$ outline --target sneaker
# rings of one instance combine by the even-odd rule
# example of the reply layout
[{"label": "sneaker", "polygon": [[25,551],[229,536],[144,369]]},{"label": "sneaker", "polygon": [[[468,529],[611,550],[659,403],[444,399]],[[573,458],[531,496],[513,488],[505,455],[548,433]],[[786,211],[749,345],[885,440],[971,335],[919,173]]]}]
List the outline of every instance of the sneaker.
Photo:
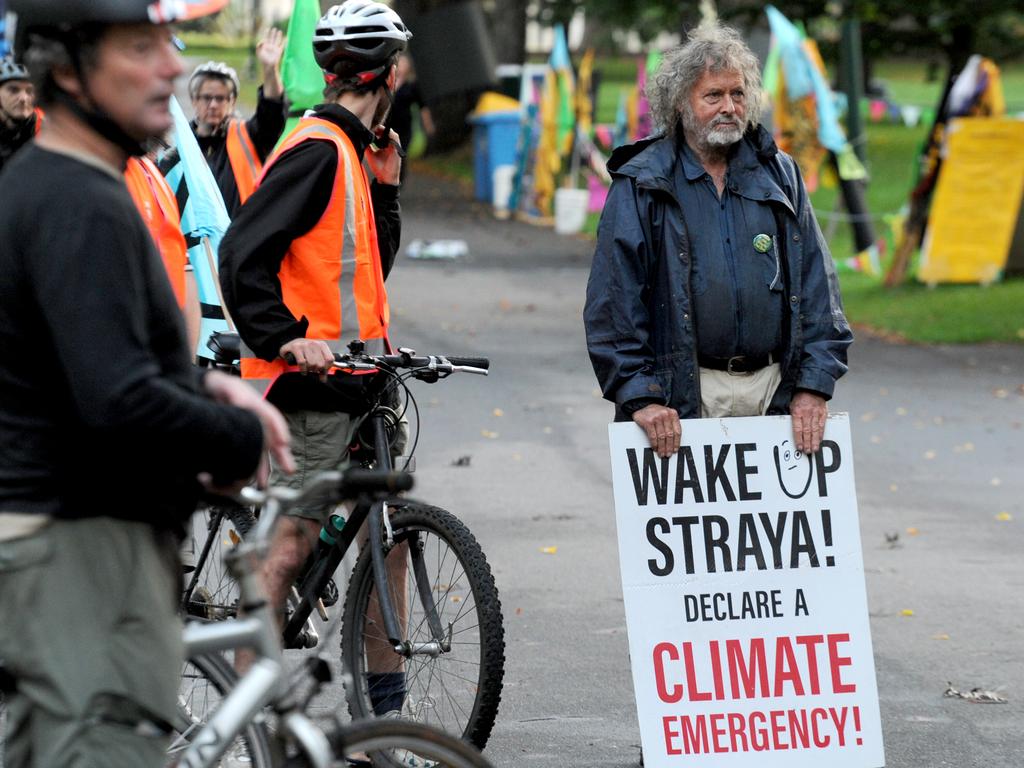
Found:
[{"label": "sneaker", "polygon": [[[397,749],[388,753],[388,757],[395,763],[406,768],[438,768],[441,764],[435,761],[426,759],[404,749]],[[400,719],[402,716],[400,710],[393,710],[384,714],[381,718]]]}]

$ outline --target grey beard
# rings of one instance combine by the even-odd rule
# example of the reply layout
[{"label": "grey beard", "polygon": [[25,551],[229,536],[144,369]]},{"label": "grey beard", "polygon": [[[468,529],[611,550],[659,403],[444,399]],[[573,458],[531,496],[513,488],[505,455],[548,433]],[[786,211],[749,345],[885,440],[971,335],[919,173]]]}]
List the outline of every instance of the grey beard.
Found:
[{"label": "grey beard", "polygon": [[709,146],[730,146],[738,142],[742,139],[742,130],[739,128],[733,128],[723,131],[714,131],[709,128],[702,138],[705,144]]}]

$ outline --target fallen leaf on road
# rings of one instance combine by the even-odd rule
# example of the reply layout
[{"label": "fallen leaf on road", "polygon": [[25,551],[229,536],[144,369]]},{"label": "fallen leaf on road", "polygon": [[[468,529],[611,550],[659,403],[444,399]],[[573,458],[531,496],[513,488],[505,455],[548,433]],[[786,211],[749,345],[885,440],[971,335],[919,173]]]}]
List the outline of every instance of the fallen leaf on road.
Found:
[{"label": "fallen leaf on road", "polygon": [[996,520],[1005,522],[1013,519],[1011,514],[1007,512],[1003,511],[996,515]]},{"label": "fallen leaf on road", "polygon": [[523,461],[522,460],[522,455],[519,453],[516,453],[512,454],[512,459],[517,462]]},{"label": "fallen leaf on road", "polygon": [[992,391],[993,396],[999,399],[1004,399],[1009,396],[1009,391],[1004,388],[998,388]]},{"label": "fallen leaf on road", "polygon": [[523,611],[524,610],[520,607],[518,608],[516,608],[515,613],[517,615],[521,615]]},{"label": "fallen leaf on road", "polygon": [[897,416],[903,416],[907,415],[908,412],[906,408],[902,407],[898,407],[895,412]]},{"label": "fallen leaf on road", "polygon": [[923,458],[927,460],[933,460],[936,456],[936,452],[933,450],[928,450],[923,454]]},{"label": "fallen leaf on road", "polygon": [[911,609],[904,609],[901,611],[901,615],[905,617],[910,617],[914,616],[914,611]]},{"label": "fallen leaf on road", "polygon": [[906,529],[906,533],[911,536],[915,536],[919,534],[919,530],[915,527],[909,527]]},{"label": "fallen leaf on road", "polygon": [[451,462],[451,466],[464,467],[468,467],[471,462],[471,455],[464,455]]},{"label": "fallen leaf on road", "polygon": [[950,636],[945,633],[938,633],[940,634],[933,635],[931,639],[940,640],[949,640]]},{"label": "fallen leaf on road", "polygon": [[544,547],[541,549],[541,553],[553,555],[557,553],[558,547],[556,546],[549,546],[548,547]]},{"label": "fallen leaf on road", "polygon": [[486,438],[490,439],[494,439],[498,437],[499,433],[490,430],[485,429],[481,430],[481,435]]},{"label": "fallen leaf on road", "polygon": [[874,421],[877,416],[876,412],[867,412],[861,415],[861,421],[866,422]]},{"label": "fallen leaf on road", "polygon": [[900,548],[899,540],[900,536],[898,532],[894,532],[890,533],[886,532],[885,535],[885,540],[890,548]]},{"label": "fallen leaf on road", "polygon": [[492,413],[496,417],[502,417],[504,414],[503,410],[500,408],[495,408]]},{"label": "fallen leaf on road", "polygon": [[462,597],[458,595],[452,595],[451,598],[451,602],[455,603],[459,603],[462,601]]},{"label": "fallen leaf on road", "polygon": [[499,308],[503,311],[508,312],[512,307],[512,303],[506,299],[501,299],[499,302]]},{"label": "fallen leaf on road", "polygon": [[894,484],[889,485],[889,490],[894,493],[898,491],[898,485]]},{"label": "fallen leaf on road", "polygon": [[877,435],[872,435],[870,438],[870,442],[873,444],[880,444],[882,441],[881,437]]},{"label": "fallen leaf on road", "polygon": [[1007,703],[1007,698],[996,691],[984,690],[980,688],[974,688],[969,691],[962,692],[954,688],[949,682],[947,689],[944,693],[944,697],[960,698],[973,703]]}]

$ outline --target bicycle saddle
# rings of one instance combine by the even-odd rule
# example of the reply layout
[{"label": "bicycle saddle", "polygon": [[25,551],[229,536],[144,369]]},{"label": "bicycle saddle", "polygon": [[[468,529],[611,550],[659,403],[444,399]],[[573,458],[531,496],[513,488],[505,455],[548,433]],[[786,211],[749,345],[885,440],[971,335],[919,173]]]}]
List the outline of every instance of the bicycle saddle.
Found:
[{"label": "bicycle saddle", "polygon": [[238,334],[230,332],[220,332],[214,331],[207,342],[207,347],[214,353],[216,362],[220,364],[230,365],[236,362],[240,357],[240,346],[241,342]]}]

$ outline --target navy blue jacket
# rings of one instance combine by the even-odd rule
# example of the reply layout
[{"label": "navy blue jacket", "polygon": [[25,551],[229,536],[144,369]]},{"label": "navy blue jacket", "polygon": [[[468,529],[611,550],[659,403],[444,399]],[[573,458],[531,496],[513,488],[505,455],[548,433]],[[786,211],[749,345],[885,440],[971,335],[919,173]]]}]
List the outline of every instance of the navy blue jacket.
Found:
[{"label": "navy blue jacket", "polygon": [[[616,420],[629,419],[620,407],[631,400],[645,399],[674,407],[682,419],[701,416],[695,321],[690,285],[691,273],[690,245],[683,214],[675,192],[675,174],[681,172],[676,141],[665,137],[655,137],[616,149],[608,164],[614,180],[599,225],[598,240],[588,284],[584,318],[588,350],[605,398],[616,404]],[[730,191],[771,206],[777,224],[787,308],[783,331],[782,379],[767,413],[786,414],[795,390],[808,390],[830,399],[837,379],[846,372],[847,349],[853,337],[844,315],[832,258],[816,221],[798,169],[793,159],[778,149],[769,134],[758,125],[743,137],[754,148],[752,164],[730,166]]]}]

